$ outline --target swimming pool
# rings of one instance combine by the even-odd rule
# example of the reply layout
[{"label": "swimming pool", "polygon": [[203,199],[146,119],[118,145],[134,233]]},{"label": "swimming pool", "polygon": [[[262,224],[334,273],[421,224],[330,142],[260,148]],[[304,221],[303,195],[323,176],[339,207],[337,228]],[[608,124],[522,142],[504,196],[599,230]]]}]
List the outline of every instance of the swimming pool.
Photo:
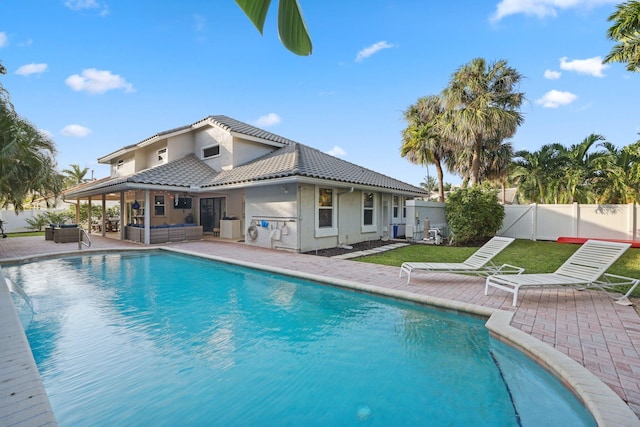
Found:
[{"label": "swimming pool", "polygon": [[557,381],[522,355],[491,339],[481,319],[282,276],[175,254],[148,253],[99,255],[51,260],[4,268],[5,275],[23,286],[37,310],[26,330],[48,394],[60,425],[110,425],[119,424],[154,425],[240,425],[366,425],[446,424],[453,425],[518,425],[511,397],[528,396],[516,406],[523,425],[549,420],[574,425],[594,425],[592,418]]}]

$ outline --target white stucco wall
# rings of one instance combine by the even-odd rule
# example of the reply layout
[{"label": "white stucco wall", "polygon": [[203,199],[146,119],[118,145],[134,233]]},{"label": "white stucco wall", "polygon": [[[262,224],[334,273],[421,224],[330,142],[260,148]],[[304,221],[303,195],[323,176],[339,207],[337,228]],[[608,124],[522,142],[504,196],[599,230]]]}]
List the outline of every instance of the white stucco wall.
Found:
[{"label": "white stucco wall", "polygon": [[[245,242],[249,245],[275,249],[298,250],[298,236],[299,228],[297,210],[297,194],[295,184],[281,184],[277,185],[254,187],[245,190],[245,217],[243,233],[246,233],[247,229],[253,222],[257,227],[258,232],[256,239],[252,240],[246,236]],[[272,238],[272,232],[275,228],[281,231],[279,239]]]},{"label": "white stucco wall", "polygon": [[171,138],[167,141],[168,155],[168,161],[172,161],[183,157],[188,154],[193,153],[195,149],[195,139],[193,133],[184,133]]},{"label": "white stucco wall", "polygon": [[220,155],[209,159],[203,159],[207,165],[218,171],[229,168],[233,161],[232,154],[232,136],[226,131],[217,127],[211,127],[199,131],[195,133],[194,151],[197,157],[201,159],[203,158],[203,148],[218,144],[220,147]]}]

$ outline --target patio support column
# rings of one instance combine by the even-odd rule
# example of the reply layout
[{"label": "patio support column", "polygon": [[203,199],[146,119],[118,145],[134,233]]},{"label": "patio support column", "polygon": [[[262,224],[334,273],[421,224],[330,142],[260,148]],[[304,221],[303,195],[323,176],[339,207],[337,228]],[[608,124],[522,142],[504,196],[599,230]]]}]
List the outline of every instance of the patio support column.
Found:
[{"label": "patio support column", "polygon": [[150,192],[147,188],[144,190],[145,206],[144,213],[144,245],[150,245],[150,215],[151,207],[150,196]]},{"label": "patio support column", "polygon": [[119,199],[120,207],[120,217],[119,222],[120,240],[124,240],[125,238],[125,213],[124,209],[125,203],[125,195],[123,191],[121,191],[120,194],[120,201]]},{"label": "patio support column", "polygon": [[101,234],[104,238],[106,232],[105,228],[106,222],[106,194],[102,194],[102,206],[101,204],[102,212],[102,221]]},{"label": "patio support column", "polygon": [[80,198],[76,199],[76,214],[75,216],[76,224],[80,224]]},{"label": "patio support column", "polygon": [[91,196],[88,196],[88,228],[87,232],[90,233],[91,233],[92,225],[92,200]]}]

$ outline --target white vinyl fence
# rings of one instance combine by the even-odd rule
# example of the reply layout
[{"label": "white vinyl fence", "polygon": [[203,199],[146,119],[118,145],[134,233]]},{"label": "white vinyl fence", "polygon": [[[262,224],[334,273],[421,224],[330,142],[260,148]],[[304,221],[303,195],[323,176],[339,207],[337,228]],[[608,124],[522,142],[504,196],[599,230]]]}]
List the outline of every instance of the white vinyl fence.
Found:
[{"label": "white vinyl fence", "polygon": [[46,210],[34,209],[22,211],[17,214],[14,210],[8,210],[4,209],[0,211],[0,219],[3,223],[5,233],[9,233],[33,231],[28,228],[27,220],[35,217],[39,214],[43,214],[46,212],[68,212],[68,209],[52,209]]},{"label": "white vinyl fence", "polygon": [[555,240],[559,237],[573,237],[633,240],[640,240],[640,208],[634,204],[615,205],[575,204],[554,205],[550,204],[510,205],[505,206],[505,217],[503,225],[498,234],[503,236],[534,240]]}]

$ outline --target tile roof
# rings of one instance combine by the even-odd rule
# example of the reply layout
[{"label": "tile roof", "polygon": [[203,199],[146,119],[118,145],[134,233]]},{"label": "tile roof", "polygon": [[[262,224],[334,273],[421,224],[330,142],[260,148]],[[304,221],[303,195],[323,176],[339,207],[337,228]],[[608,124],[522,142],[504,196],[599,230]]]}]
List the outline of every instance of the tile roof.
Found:
[{"label": "tile roof", "polygon": [[127,182],[156,185],[164,185],[185,187],[198,186],[203,182],[211,180],[217,172],[197,158],[195,154],[189,154],[181,158],[162,165],[141,171],[127,178]]},{"label": "tile roof", "polygon": [[207,117],[190,125],[161,132],[151,138],[195,127],[203,122],[208,121],[230,132],[269,141],[283,146],[261,157],[229,170],[216,171],[192,154],[156,167],[144,170],[125,178],[115,178],[75,191],[68,192],[69,197],[108,188],[112,191],[117,191],[124,187],[133,188],[137,184],[198,188],[205,190],[232,185],[245,184],[279,178],[295,176],[322,179],[352,185],[359,185],[418,194],[427,194],[422,189],[322,152],[318,150],[283,137],[263,130],[223,115],[216,115]]},{"label": "tile roof", "polygon": [[212,115],[214,116],[209,116],[199,122],[194,123],[194,125],[203,121],[209,120],[230,131],[253,137],[286,145],[296,142],[289,139],[253,126],[223,115]]},{"label": "tile roof", "polygon": [[218,173],[211,181],[203,183],[201,187],[211,187],[252,182],[291,176],[299,176],[330,180],[348,184],[363,185],[408,192],[426,194],[422,189],[322,152],[318,150],[299,143],[293,142],[289,145],[285,146],[257,159],[235,168]]}]

